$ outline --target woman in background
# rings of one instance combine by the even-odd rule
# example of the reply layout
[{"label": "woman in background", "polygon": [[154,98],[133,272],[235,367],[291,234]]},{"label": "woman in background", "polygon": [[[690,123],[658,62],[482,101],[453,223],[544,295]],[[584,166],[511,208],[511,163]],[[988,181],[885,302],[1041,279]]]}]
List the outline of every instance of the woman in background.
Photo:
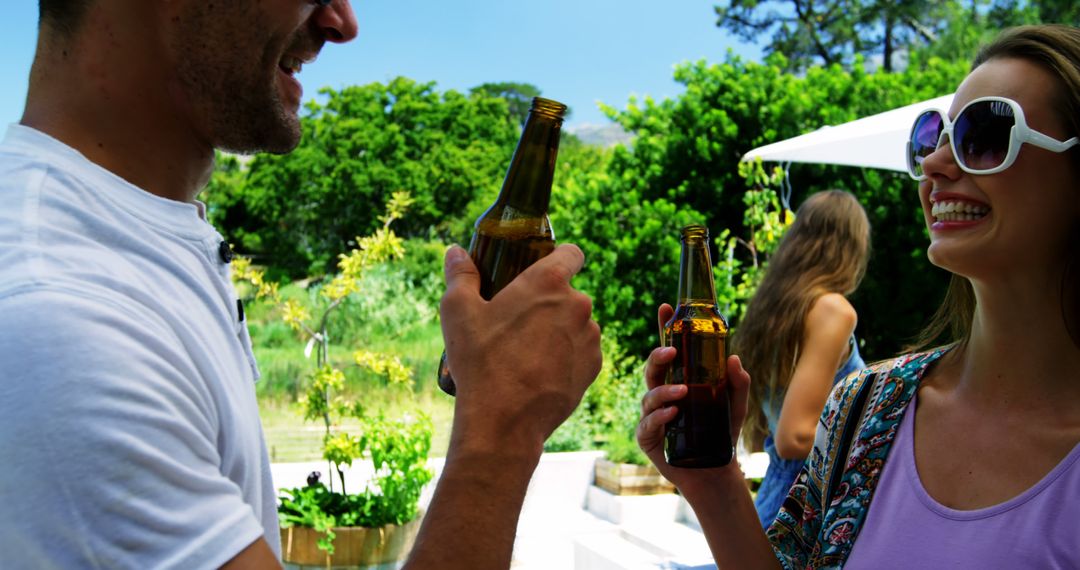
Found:
[{"label": "woman in background", "polygon": [[740,355],[744,366],[754,377],[743,434],[750,451],[766,451],[770,462],[754,503],[763,528],[770,526],[812,447],[818,419],[834,383],[865,367],[854,336],[858,314],[846,298],[856,290],[864,275],[869,254],[870,228],[866,213],[855,197],[847,192],[832,190],[813,194],[799,207],[794,221],[771,258],[765,275],[733,337],[733,352]]}]

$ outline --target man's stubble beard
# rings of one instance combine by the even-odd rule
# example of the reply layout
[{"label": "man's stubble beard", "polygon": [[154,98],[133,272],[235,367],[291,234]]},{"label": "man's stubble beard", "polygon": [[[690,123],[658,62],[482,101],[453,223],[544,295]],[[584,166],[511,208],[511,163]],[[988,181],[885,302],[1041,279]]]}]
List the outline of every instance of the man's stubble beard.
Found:
[{"label": "man's stubble beard", "polygon": [[[209,15],[196,3],[179,32],[173,47],[177,58],[178,77],[195,118],[202,126],[196,126],[215,148],[235,153],[269,152],[279,154],[290,152],[298,145],[301,135],[300,123],[296,114],[286,109],[278,87],[278,62],[285,46],[293,45],[297,38],[293,37],[279,43],[259,35],[257,21],[246,27],[249,33],[238,32],[237,28],[221,29],[221,22],[230,21],[220,13]],[[250,55],[261,49],[259,60],[252,64]]]}]

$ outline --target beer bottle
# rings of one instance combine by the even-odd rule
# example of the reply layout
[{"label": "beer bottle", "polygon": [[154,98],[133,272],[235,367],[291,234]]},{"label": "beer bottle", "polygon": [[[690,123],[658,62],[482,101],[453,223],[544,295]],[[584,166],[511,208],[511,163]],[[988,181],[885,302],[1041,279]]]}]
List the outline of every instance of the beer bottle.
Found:
[{"label": "beer bottle", "polygon": [[684,227],[681,236],[682,247],[679,281],[679,301],[673,317],[663,326],[662,344],[675,347],[678,351],[666,377],[666,384],[685,384],[689,387],[686,397],[674,403],[678,410],[676,417],[665,426],[665,453],[668,464],[679,467],[713,467],[729,464],[733,453],[730,422],[730,405],[726,373],[726,342],[729,326],[717,307],[707,228],[699,224]]},{"label": "beer bottle", "polygon": [[[482,298],[490,299],[530,265],[554,250],[555,237],[549,221],[548,210],[562,123],[567,106],[552,100],[536,97],[533,101],[497,200],[476,220],[469,251],[480,273]],[[443,351],[438,372],[439,386],[451,396],[457,392]]]}]

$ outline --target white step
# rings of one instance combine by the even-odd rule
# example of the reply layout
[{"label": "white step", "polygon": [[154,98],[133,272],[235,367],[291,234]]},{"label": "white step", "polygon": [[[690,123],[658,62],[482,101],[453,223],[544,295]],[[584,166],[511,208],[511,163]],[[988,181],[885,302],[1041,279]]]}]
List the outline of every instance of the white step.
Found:
[{"label": "white step", "polygon": [[656,570],[662,567],[663,560],[653,553],[639,547],[628,541],[619,533],[607,533],[579,537],[574,540],[574,549],[573,570]]},{"label": "white step", "polygon": [[653,521],[647,524],[624,525],[619,532],[626,541],[661,558],[665,564],[664,568],[716,568],[704,534],[681,523]]},{"label": "white step", "polygon": [[574,568],[574,551],[573,542],[575,538],[617,533],[618,528],[611,523],[600,519],[578,507],[571,507],[556,501],[549,504],[535,503],[522,516],[518,524],[514,546],[512,567],[516,570],[570,570]]},{"label": "white step", "polygon": [[661,521],[676,521],[680,508],[680,496],[673,493],[651,495],[629,496],[616,495],[595,485],[591,485],[588,490],[585,507],[587,511],[602,519],[618,525],[623,525]]}]

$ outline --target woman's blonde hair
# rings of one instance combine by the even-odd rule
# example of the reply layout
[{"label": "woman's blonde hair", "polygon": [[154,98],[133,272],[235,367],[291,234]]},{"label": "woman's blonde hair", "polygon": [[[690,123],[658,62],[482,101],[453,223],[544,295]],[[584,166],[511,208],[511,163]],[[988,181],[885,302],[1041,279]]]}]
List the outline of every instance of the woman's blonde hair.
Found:
[{"label": "woman's blonde hair", "polygon": [[[1026,60],[1044,68],[1058,80],[1059,87],[1050,100],[1056,114],[1066,127],[1067,137],[1080,135],[1080,28],[1055,24],[1014,27],[1003,32],[991,43],[983,47],[973,61],[972,70],[993,59],[1013,58]],[[953,274],[944,299],[927,325],[903,352],[917,352],[944,341],[964,345],[970,337],[976,302],[971,284],[967,279]],[[1077,282],[1080,277],[1080,220],[1078,220],[1073,233],[1070,256],[1062,279],[1061,290],[1063,302],[1062,315],[1074,343],[1080,346],[1080,296]],[[1080,175],[1080,146],[1069,150],[1074,175]]]},{"label": "woman's blonde hair", "polygon": [[848,296],[856,290],[865,273],[870,249],[870,225],[864,209],[853,195],[844,191],[830,190],[813,194],[799,207],[794,221],[771,258],[763,279],[750,302],[733,340],[733,351],[741,356],[744,367],[753,375],[747,418],[742,429],[751,450],[759,450],[768,432],[763,406],[766,396],[781,397],[789,383],[802,334],[805,317],[814,301],[823,294],[833,292]]}]

